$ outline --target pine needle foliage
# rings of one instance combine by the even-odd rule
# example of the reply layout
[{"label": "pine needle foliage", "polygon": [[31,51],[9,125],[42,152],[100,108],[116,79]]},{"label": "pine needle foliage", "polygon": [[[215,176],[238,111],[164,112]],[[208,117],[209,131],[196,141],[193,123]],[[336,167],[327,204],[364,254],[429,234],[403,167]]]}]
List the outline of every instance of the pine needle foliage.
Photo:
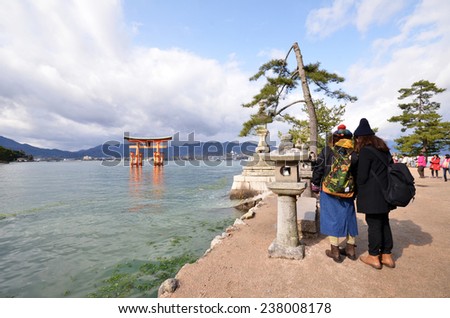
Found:
[{"label": "pine needle foliage", "polygon": [[421,152],[425,154],[434,154],[449,148],[450,142],[449,136],[450,132],[450,122],[442,121],[442,117],[438,112],[441,104],[432,100],[436,94],[443,93],[446,89],[437,87],[435,83],[430,82],[426,80],[421,80],[412,84],[410,88],[401,88],[398,92],[400,93],[399,100],[404,100],[409,102],[397,104],[402,111],[401,115],[394,116],[387,120],[390,122],[397,122],[402,125],[401,132],[409,132],[409,135],[404,135],[394,140],[397,144],[397,149],[402,153],[407,155],[414,156]]},{"label": "pine needle foliage", "polygon": [[[300,90],[301,82],[302,81],[299,70],[298,65],[291,69],[288,66],[287,59],[274,59],[262,65],[257,73],[250,78],[250,81],[256,81],[264,79],[265,83],[259,92],[253,98],[251,102],[241,105],[245,108],[252,108],[256,109],[256,113],[252,114],[249,120],[243,123],[243,127],[239,136],[246,136],[255,132],[256,128],[260,126],[269,124],[276,120],[287,122],[293,127],[290,131],[294,136],[295,139],[299,138],[305,142],[308,138],[308,129],[311,129],[311,120],[301,120],[290,114],[286,111],[292,106],[298,104],[303,104],[302,111],[310,114],[306,106],[307,102],[300,92],[298,95],[301,96],[297,101],[290,98],[288,103],[287,101],[288,96],[295,93]],[[320,62],[305,65],[303,69],[306,76],[306,86],[310,85],[314,88],[314,92],[320,92],[326,96],[344,102],[342,105],[327,108],[322,99],[320,102],[319,107],[313,106],[318,114],[314,121],[317,121],[317,129],[319,134],[327,131],[322,129],[327,129],[334,126],[340,118],[335,116],[342,115],[345,111],[345,102],[355,102],[357,98],[346,93],[340,89],[334,90],[330,86],[341,83],[345,80],[343,77],[320,68]],[[293,47],[298,46],[295,42]]]}]

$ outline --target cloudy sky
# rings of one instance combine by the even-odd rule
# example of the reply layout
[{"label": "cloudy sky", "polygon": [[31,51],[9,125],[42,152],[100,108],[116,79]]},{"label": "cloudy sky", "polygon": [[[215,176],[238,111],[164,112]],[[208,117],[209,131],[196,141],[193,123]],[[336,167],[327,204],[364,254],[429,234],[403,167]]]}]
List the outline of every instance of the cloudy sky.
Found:
[{"label": "cloudy sky", "polygon": [[[400,113],[397,97],[399,88],[410,87],[413,82],[424,79],[434,82],[441,88],[450,88],[450,1],[432,0],[279,0],[275,1],[261,0],[95,0],[0,0],[0,135],[37,146],[73,150],[92,147],[108,140],[120,140],[126,131],[132,135],[163,136],[180,132],[181,138],[194,131],[198,140],[236,140],[243,123],[251,113],[240,106],[250,101],[264,83],[248,81],[262,64],[273,58],[284,57],[294,42],[299,42],[305,63],[321,62],[323,68],[346,78],[342,88],[347,92],[358,97],[358,101],[347,106],[344,123],[353,131],[362,117],[367,117],[373,127],[378,127],[380,136],[389,140],[400,135],[399,126],[386,122],[387,118]],[[434,99],[441,103],[440,115],[450,121],[450,90]],[[282,127],[271,125],[272,136]],[[307,116],[293,109],[292,114]]]}]

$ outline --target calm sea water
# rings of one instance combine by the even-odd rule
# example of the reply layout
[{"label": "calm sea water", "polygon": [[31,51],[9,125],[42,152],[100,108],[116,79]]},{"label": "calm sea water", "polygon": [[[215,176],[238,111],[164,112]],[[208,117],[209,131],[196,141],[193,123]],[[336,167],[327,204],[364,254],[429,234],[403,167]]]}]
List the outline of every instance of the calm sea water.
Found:
[{"label": "calm sea water", "polygon": [[[153,262],[163,257],[168,258],[191,254],[198,258],[208,248],[211,240],[228,226],[241,214],[233,208],[228,196],[233,176],[241,173],[242,167],[235,161],[231,167],[224,164],[214,167],[203,165],[198,167],[187,164],[183,167],[170,163],[160,169],[148,165],[139,169],[122,166],[106,167],[97,161],[91,162],[60,162],[14,163],[0,166],[0,297],[87,297],[95,293],[109,279],[113,287],[124,284],[123,279],[115,283],[111,277],[121,268],[127,267],[130,275],[146,262]],[[148,296],[148,291],[133,291],[130,297]]]}]

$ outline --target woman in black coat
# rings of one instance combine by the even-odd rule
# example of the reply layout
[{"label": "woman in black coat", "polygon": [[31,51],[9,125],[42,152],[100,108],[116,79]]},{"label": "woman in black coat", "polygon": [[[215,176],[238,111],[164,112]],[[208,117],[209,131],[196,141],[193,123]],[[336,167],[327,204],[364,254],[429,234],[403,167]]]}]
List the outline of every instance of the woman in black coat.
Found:
[{"label": "woman in black coat", "polygon": [[[356,200],[357,208],[357,212],[365,214],[365,218],[368,226],[368,255],[359,257],[361,261],[377,269],[381,269],[383,265],[391,268],[395,268],[395,262],[392,257],[393,240],[389,220],[389,213],[394,207],[388,204],[384,198],[383,191],[388,187],[386,164],[382,162],[375,152],[379,152],[387,164],[392,159],[389,149],[384,141],[375,135],[368,122],[367,119],[363,118],[354,133],[355,141],[355,150],[359,155],[357,171],[357,196]],[[374,172],[378,176],[378,181],[373,175]]]}]

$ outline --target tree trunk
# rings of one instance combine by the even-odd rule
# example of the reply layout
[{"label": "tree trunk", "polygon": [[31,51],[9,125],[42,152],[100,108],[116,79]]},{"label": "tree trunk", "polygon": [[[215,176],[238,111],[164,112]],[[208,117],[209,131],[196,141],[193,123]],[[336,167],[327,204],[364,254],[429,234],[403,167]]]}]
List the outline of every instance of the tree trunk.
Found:
[{"label": "tree trunk", "polygon": [[306,78],[305,67],[303,64],[303,57],[297,42],[296,41],[293,45],[294,50],[297,61],[298,73],[300,77],[302,84],[303,98],[305,99],[306,107],[308,111],[309,121],[309,134],[310,144],[309,146],[310,150],[313,154],[314,158],[317,158],[317,136],[318,138],[317,129],[317,122],[316,109],[314,105]]},{"label": "tree trunk", "polygon": [[301,80],[302,89],[304,98],[307,108],[307,110],[310,122],[309,126],[310,130],[310,150],[313,154],[314,158],[317,158],[317,150],[318,130],[318,126],[315,108],[310,92],[307,80],[300,48],[297,42],[293,43],[293,47],[296,57],[298,68],[299,75]]}]

